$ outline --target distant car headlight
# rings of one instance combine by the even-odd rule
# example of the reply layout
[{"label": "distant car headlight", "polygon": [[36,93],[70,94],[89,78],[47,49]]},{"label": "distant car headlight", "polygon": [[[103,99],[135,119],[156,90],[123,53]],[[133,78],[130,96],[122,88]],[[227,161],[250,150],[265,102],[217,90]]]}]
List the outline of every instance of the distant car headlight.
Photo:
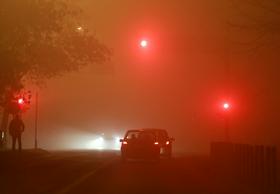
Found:
[{"label": "distant car headlight", "polygon": [[119,144],[120,142],[120,137],[116,136],[118,137],[115,137],[115,143]]},{"label": "distant car headlight", "polygon": [[86,148],[89,149],[109,150],[120,150],[120,141],[119,143],[120,137],[118,136],[112,136],[107,138],[103,136],[96,137],[96,138],[90,141],[86,144]]},{"label": "distant car headlight", "polygon": [[102,137],[98,137],[98,138],[93,140],[88,143],[86,147],[89,149],[103,149],[104,147],[104,138]]}]

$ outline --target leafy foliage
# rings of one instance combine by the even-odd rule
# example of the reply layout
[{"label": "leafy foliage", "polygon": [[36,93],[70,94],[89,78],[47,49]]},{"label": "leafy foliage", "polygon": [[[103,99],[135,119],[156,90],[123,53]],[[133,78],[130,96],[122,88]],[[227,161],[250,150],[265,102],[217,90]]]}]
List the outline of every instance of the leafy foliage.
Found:
[{"label": "leafy foliage", "polygon": [[110,58],[110,50],[96,39],[94,35],[87,30],[81,27],[81,17],[82,11],[69,2],[71,1],[61,0],[2,0],[0,2],[0,93],[1,95],[6,87],[11,87],[16,90],[21,87],[23,79],[29,79],[36,81],[47,79],[68,72],[77,70],[86,65],[91,64],[100,65]]}]

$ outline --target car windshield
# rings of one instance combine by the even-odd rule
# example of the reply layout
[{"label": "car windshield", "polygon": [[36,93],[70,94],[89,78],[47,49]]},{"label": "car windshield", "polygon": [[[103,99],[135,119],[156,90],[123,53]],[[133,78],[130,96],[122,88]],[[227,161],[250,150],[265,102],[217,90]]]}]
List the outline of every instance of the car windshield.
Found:
[{"label": "car windshield", "polygon": [[139,140],[142,141],[154,141],[155,139],[155,134],[151,132],[141,132],[139,135]]},{"label": "car windshield", "polygon": [[162,130],[163,131],[158,131],[156,132],[157,140],[160,141],[166,141],[168,138],[167,132]]},{"label": "car windshield", "polygon": [[125,137],[125,139],[137,139],[139,137],[140,131],[128,131]]},{"label": "car windshield", "polygon": [[129,131],[126,135],[125,139],[131,140],[136,139],[141,140],[145,140],[154,141],[155,139],[155,134],[153,132],[141,131]]}]

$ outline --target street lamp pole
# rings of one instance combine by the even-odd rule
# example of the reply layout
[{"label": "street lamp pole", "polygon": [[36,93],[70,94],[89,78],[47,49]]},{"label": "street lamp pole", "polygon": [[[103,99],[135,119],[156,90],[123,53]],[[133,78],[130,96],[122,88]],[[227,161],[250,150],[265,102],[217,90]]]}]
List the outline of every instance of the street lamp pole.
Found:
[{"label": "street lamp pole", "polygon": [[231,56],[230,39],[231,33],[229,24],[230,22],[230,12],[228,11],[231,6],[230,5],[226,3],[225,5],[225,9],[223,10],[227,11],[224,13],[226,17],[225,18],[225,37],[224,41],[225,47],[224,57],[225,63],[224,76],[225,84],[226,90],[225,88],[225,93],[227,100],[223,105],[224,111],[224,122],[225,136],[225,140],[226,142],[230,142],[230,115],[231,105],[229,101],[231,97]]},{"label": "street lamp pole", "polygon": [[34,145],[35,149],[38,149],[38,141],[37,137],[38,125],[38,91],[36,91],[35,100],[35,140]]},{"label": "street lamp pole", "polygon": [[223,115],[224,119],[224,123],[225,137],[225,141],[228,142],[230,141],[230,123],[229,125],[230,119],[230,114],[231,104],[228,102],[224,102],[223,107],[224,114]]},{"label": "street lamp pole", "polygon": [[229,124],[229,116],[227,113],[225,116],[225,127],[224,125],[225,129],[225,140],[226,142],[230,142],[230,133],[229,129],[230,131]]}]

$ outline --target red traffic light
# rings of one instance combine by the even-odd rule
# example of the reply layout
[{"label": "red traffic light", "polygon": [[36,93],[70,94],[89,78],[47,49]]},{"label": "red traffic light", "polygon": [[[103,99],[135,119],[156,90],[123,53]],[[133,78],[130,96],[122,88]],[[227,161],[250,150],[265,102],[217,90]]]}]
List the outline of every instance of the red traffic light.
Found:
[{"label": "red traffic light", "polygon": [[143,48],[146,48],[148,45],[148,41],[146,39],[142,39],[140,42],[140,46]]},{"label": "red traffic light", "polygon": [[18,102],[19,105],[23,105],[24,103],[24,99],[23,98],[19,98],[17,102]]},{"label": "red traffic light", "polygon": [[230,108],[230,104],[226,102],[224,104],[223,102],[223,107],[226,111],[227,110]]}]

